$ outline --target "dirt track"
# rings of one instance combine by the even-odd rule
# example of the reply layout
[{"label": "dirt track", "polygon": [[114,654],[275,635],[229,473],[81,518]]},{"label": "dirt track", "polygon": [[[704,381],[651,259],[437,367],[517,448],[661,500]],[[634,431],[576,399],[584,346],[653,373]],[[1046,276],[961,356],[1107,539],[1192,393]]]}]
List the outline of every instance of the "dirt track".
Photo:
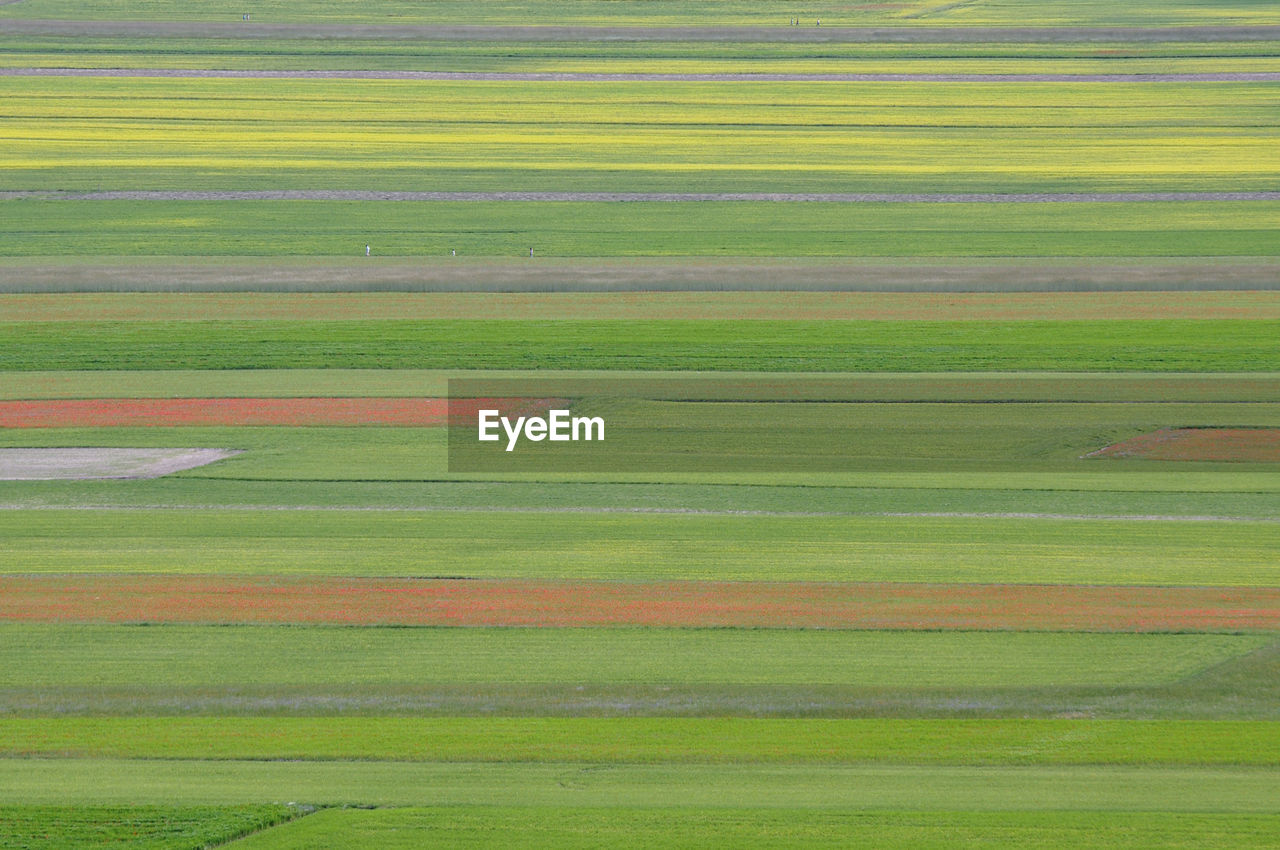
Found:
[{"label": "dirt track", "polygon": [[292,38],[413,40],[428,41],[619,42],[623,41],[694,42],[903,43],[1004,43],[1223,42],[1280,40],[1280,26],[1080,27],[933,27],[927,26],[867,27],[713,26],[654,27],[638,26],[515,26],[320,24],[225,21],[118,21],[2,20],[0,33],[36,35],[83,35],[139,37]]},{"label": "dirt track", "polygon": [[481,202],[504,201],[553,202],[803,202],[826,203],[1102,203],[1225,201],[1280,201],[1280,191],[1228,192],[1036,193],[1014,194],[978,193],[636,193],[614,192],[398,192],[319,190],[218,191],[144,191],[122,190],[96,192],[0,191],[0,200],[59,200],[92,201],[124,200],[137,201],[257,201],[288,200],[438,202]]},{"label": "dirt track", "polygon": [[1044,74],[906,73],[729,73],[703,74],[679,73],[548,73],[458,72],[397,70],[279,70],[72,68],[0,68],[0,76],[192,78],[414,80],[441,81],[556,82],[969,82],[982,83],[1005,82],[1119,82],[1142,83],[1191,82],[1280,82],[1280,72],[1239,72],[1140,74]]}]

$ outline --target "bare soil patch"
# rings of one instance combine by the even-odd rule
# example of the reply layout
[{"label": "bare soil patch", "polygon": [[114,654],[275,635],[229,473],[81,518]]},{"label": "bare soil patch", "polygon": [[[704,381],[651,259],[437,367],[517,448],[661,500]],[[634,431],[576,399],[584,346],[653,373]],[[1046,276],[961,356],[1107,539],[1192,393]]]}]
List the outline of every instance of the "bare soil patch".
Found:
[{"label": "bare soil patch", "polygon": [[244,577],[140,576],[0,576],[0,621],[55,622],[248,623],[301,623],[553,627],[653,626],[658,627],[784,627],[860,629],[968,629],[1148,632],[1173,631],[1280,631],[1280,588],[1202,588],[868,583],[728,582],[666,582],[662,583]]},{"label": "bare soil patch", "polygon": [[154,478],[184,470],[199,467],[239,454],[236,450],[204,448],[0,448],[0,480],[61,480]]},{"label": "bare soil patch", "polygon": [[1086,457],[1119,458],[1172,461],[1280,463],[1280,428],[1168,428],[1111,445],[1092,453]]}]

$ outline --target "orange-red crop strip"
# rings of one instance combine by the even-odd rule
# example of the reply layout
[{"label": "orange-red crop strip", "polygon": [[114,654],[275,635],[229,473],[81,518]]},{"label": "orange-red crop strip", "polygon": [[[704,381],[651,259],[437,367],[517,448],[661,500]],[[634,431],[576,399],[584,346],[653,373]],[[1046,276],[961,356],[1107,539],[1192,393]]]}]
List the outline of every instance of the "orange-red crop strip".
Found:
[{"label": "orange-red crop strip", "polygon": [[453,626],[599,627],[618,626],[689,627],[797,627],[801,628],[1039,630],[1142,632],[1178,631],[1280,631],[1280,588],[1138,587],[865,583],[667,582],[657,583],[528,581],[168,576],[0,576],[0,622],[395,624]]},{"label": "orange-red crop strip", "polygon": [[1234,462],[1280,462],[1280,428],[1169,428],[1142,435],[1111,445],[1091,454],[1090,457],[1125,458],[1172,461]]},{"label": "orange-red crop strip", "polygon": [[516,413],[541,412],[558,401],[553,399],[454,399],[413,397],[405,398],[186,398],[164,399],[95,399],[0,401],[0,427],[13,428],[191,426],[294,426],[349,425],[442,426],[451,421],[474,421],[478,408],[493,407]]}]

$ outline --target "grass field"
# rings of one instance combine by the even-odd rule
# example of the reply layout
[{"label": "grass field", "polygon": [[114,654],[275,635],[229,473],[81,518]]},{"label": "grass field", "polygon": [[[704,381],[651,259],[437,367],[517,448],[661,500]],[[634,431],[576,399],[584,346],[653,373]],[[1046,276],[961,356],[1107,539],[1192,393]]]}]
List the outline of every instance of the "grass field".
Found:
[{"label": "grass field", "polygon": [[237,510],[89,511],[10,511],[3,519],[9,545],[0,562],[11,572],[56,574],[149,572],[198,575],[218,573],[630,580],[722,580],[979,582],[1276,586],[1277,566],[1272,558],[1280,528],[1272,522],[1107,520],[956,517],[789,517],[628,513],[556,513],[446,510],[413,512]]},{"label": "grass field", "polygon": [[200,201],[77,201],[0,199],[0,222],[7,234],[0,251],[11,257],[133,254],[143,256],[356,255],[370,242],[381,256],[434,257],[433,264],[451,263],[451,250],[468,257],[520,257],[533,246],[537,257],[702,257],[929,258],[1275,258],[1274,230],[1280,215],[1280,202],[1013,204],[837,204],[802,202],[550,202]]},{"label": "grass field", "polygon": [[[926,816],[912,812],[806,812],[802,818],[784,810],[705,808],[560,808],[558,829],[546,830],[538,808],[487,807],[481,810],[465,807],[374,809],[324,808],[292,826],[239,842],[238,847],[340,847],[371,841],[382,847],[416,847],[421,834],[430,834],[435,847],[529,846],[568,847],[622,846],[789,846],[801,839],[808,846],[841,846],[872,839],[884,846],[949,847],[957,840],[976,841],[997,833],[1024,847],[1057,846],[1084,831],[1114,847],[1146,847],[1154,841],[1262,846],[1275,823],[1268,815],[1106,814],[973,813]],[[15,841],[39,840],[54,821],[68,825],[57,836],[63,847],[94,846],[109,829],[132,818],[148,826],[152,821],[167,825],[193,815],[221,816],[224,809],[105,807],[46,807],[15,808]],[[139,832],[124,832],[134,847],[182,847],[181,839],[147,844]],[[776,844],[780,832],[789,838]]]},{"label": "grass field", "polygon": [[[6,625],[3,687],[32,686],[51,690],[91,686],[169,687],[176,693],[200,688],[231,689],[240,686],[367,686],[370,690],[415,684],[542,684],[799,685],[811,682],[879,688],[979,688],[997,686],[1013,677],[1030,688],[1169,684],[1268,644],[1263,636],[1028,633],[934,633],[782,630],[546,629],[438,629],[257,627]],[[251,670],[242,665],[245,657],[256,659]]]},{"label": "grass field", "polygon": [[1052,371],[1077,372],[1280,372],[1280,356],[1273,343],[1280,329],[1278,320],[988,321],[953,322],[903,321],[864,322],[759,320],[748,324],[719,320],[566,320],[535,324],[516,320],[410,320],[303,322],[271,321],[235,322],[212,319],[201,323],[127,322],[0,323],[0,360],[12,371],[159,369],[489,369],[754,371],[789,372]]},{"label": "grass field", "polygon": [[1188,768],[1094,767],[1020,768],[891,766],[825,767],[642,765],[506,765],[383,763],[144,760],[36,759],[3,761],[0,791],[12,795],[18,780],[27,799],[49,806],[76,799],[116,805],[165,792],[173,800],[207,799],[222,805],[242,803],[265,794],[389,806],[468,807],[482,819],[494,806],[511,806],[514,797],[554,837],[556,827],[546,820],[546,810],[582,807],[605,813],[610,808],[633,807],[658,811],[743,809],[777,812],[784,825],[840,808],[864,813],[914,811],[926,820],[956,812],[980,822],[982,815],[1003,812],[1055,820],[1064,813],[1139,817],[1150,812],[1189,816],[1192,823],[1207,815],[1260,816],[1261,840],[1272,841],[1274,774],[1265,768]]},{"label": "grass field", "polygon": [[292,759],[547,764],[834,764],[1043,765],[1197,765],[1273,766],[1280,762],[1280,738],[1272,721],[1161,721],[1053,719],[950,720],[913,719],[601,718],[242,717],[67,717],[1,719],[5,756],[31,758],[137,758],[211,760],[283,760]]},{"label": "grass field", "polygon": [[[740,0],[475,4],[266,0],[265,4],[22,0],[0,8],[0,449],[222,448],[242,453],[156,479],[0,480],[0,847],[903,847],[1280,847],[1280,479],[1272,450],[1280,424],[1277,95],[1280,13],[1269,3],[1052,0],[760,6]],[[448,397],[554,399],[611,423],[596,465],[470,465],[440,423]],[[850,74],[1009,75],[1003,78],[839,79]]]},{"label": "grass field", "polygon": [[[406,0],[381,0],[356,7],[334,0],[307,0],[300,2],[269,0],[254,7],[253,21],[413,24],[462,23],[546,24],[701,25],[746,24],[784,27],[787,15],[803,14],[807,25],[816,16],[828,26],[869,24],[1020,25],[1062,26],[1099,25],[1170,26],[1204,24],[1280,24],[1280,17],[1267,6],[1240,0],[1172,3],[1144,0],[1119,8],[1098,0],[1042,2],[1027,0],[990,6],[961,6],[929,0],[917,0],[890,7],[784,3],[766,10],[744,0],[722,0],[711,4],[672,0],[620,5],[599,0],[577,0],[553,11],[539,2],[512,3],[490,10],[456,2],[413,3]],[[91,11],[70,0],[27,0],[4,10],[5,17],[76,20],[174,20],[241,21],[243,6],[220,0],[195,7],[171,0],[140,4],[115,1],[97,4]]]},{"label": "grass field", "polygon": [[924,815],[917,812],[809,812],[802,819],[780,811],[715,809],[673,810],[563,810],[557,829],[544,831],[536,809],[492,809],[481,813],[457,807],[452,809],[403,809],[373,812],[328,810],[289,827],[245,841],[244,847],[336,847],[352,841],[373,840],[386,847],[413,847],[413,838],[402,844],[404,833],[430,832],[441,847],[508,846],[593,847],[603,843],[619,847],[667,846],[672,847],[789,847],[801,843],[809,847],[841,847],[872,841],[883,847],[942,848],[986,842],[994,836],[1014,847],[1059,847],[1085,836],[1109,847],[1148,847],[1154,844],[1201,846],[1267,846],[1276,824],[1268,815],[1224,816],[1145,813],[1141,816],[1068,812],[1047,814],[1003,813]]},{"label": "grass field", "polygon": [[632,41],[614,37],[606,44],[589,41],[442,41],[369,38],[335,44],[329,39],[238,37],[182,38],[157,33],[143,37],[82,35],[72,46],[63,38],[8,35],[0,26],[0,68],[100,68],[277,71],[421,71],[515,73],[614,73],[757,74],[920,73],[1035,74],[1254,73],[1280,70],[1275,41],[1173,42],[1093,42],[1041,44],[993,43],[970,44],[846,42],[842,43],[692,41],[688,42]]},{"label": "grass field", "polygon": [[165,848],[214,846],[233,841],[248,834],[282,824],[309,811],[297,807],[252,805],[226,806],[28,806],[7,805],[0,807],[0,821],[4,824],[5,834],[0,837],[0,848],[26,848],[56,842],[57,846],[71,848],[99,848],[105,846],[125,846],[155,850]]}]

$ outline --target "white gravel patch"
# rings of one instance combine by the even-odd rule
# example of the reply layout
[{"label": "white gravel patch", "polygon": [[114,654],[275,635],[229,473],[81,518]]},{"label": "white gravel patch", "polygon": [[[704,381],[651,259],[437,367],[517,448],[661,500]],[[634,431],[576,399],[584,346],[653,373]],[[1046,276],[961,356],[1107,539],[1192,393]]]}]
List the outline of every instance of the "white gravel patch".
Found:
[{"label": "white gravel patch", "polygon": [[0,480],[60,480],[156,478],[168,474],[209,464],[242,453],[236,450],[205,448],[10,448],[0,449]]}]

